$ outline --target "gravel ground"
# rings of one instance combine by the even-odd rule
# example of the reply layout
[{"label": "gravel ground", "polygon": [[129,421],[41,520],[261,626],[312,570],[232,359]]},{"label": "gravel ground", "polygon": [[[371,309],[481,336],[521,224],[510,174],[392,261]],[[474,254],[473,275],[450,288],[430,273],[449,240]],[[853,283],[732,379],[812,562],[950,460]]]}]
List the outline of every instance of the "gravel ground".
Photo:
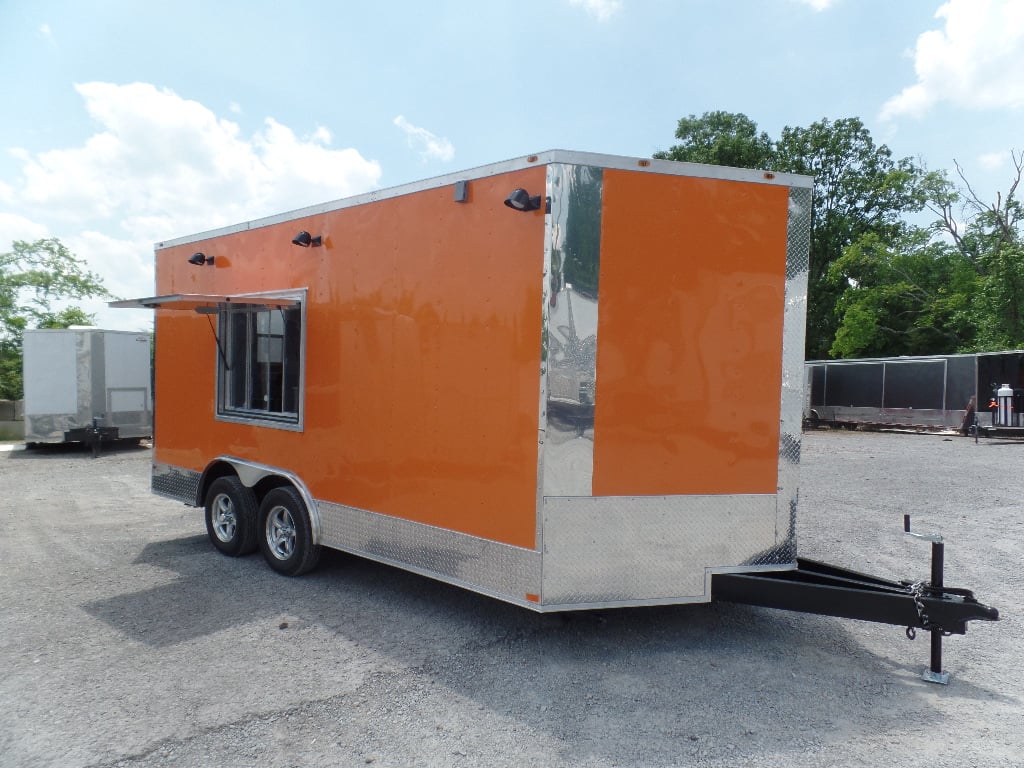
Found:
[{"label": "gravel ground", "polygon": [[953,680],[947,688],[920,681],[929,656],[927,635],[912,643],[895,627],[724,604],[542,616],[375,563],[330,553],[317,571],[297,580],[277,576],[257,556],[236,560],[218,555],[206,540],[200,511],[149,495],[149,449],[109,451],[96,460],[77,450],[0,451],[0,485],[5,513],[0,562],[0,766],[219,766],[716,766],[1019,766],[1024,764],[1024,638],[1017,608],[1024,558],[1024,444],[900,434],[814,431],[805,435],[799,527],[801,555],[889,577],[927,578],[929,546],[901,536],[902,514],[911,512],[916,530],[940,530],[946,538],[947,585],[967,587],[1003,613],[1000,623],[974,623],[966,636],[947,638],[945,665]]}]

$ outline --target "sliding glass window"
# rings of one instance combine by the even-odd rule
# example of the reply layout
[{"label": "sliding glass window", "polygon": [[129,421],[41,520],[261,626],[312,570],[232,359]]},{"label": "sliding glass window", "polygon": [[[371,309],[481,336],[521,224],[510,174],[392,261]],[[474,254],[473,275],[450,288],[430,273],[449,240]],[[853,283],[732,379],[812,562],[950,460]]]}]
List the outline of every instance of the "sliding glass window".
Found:
[{"label": "sliding glass window", "polygon": [[218,415],[233,420],[266,422],[270,425],[299,425],[301,420],[302,352],[302,305],[282,307],[240,304],[220,311],[220,370],[218,390]]}]

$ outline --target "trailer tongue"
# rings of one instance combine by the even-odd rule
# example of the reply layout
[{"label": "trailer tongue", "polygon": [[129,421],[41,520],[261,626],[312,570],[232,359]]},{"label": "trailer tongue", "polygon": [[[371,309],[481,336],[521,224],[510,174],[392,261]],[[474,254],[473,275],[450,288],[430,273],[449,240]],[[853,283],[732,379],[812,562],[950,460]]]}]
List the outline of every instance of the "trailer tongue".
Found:
[{"label": "trailer tongue", "polygon": [[[967,622],[975,620],[998,621],[999,611],[977,601],[970,590],[945,587],[943,583],[944,544],[939,537],[927,537],[932,543],[931,580],[922,582],[892,581],[798,557],[796,570],[753,573],[722,573],[712,575],[712,600],[904,626],[909,639],[915,639],[917,628],[931,632],[931,655],[929,668],[921,675],[925,681],[947,684],[950,675],[942,670],[942,636],[967,633]],[[909,534],[909,514],[905,519],[905,531]]]}]

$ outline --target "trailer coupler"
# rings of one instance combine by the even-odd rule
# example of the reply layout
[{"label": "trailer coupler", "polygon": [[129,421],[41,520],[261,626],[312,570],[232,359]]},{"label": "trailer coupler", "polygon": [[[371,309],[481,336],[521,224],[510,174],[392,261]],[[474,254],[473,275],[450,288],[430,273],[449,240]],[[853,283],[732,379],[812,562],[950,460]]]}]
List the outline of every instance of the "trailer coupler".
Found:
[{"label": "trailer coupler", "polygon": [[85,427],[75,428],[65,432],[64,438],[65,442],[80,442],[90,447],[94,458],[98,456],[103,442],[109,442],[119,440],[119,427],[99,426],[98,419],[94,418],[91,424]]},{"label": "trailer coupler", "polygon": [[[931,664],[922,677],[929,682],[947,683],[949,676],[942,669],[942,636],[966,633],[968,621],[977,620],[995,621],[999,619],[998,610],[980,603],[970,590],[944,587],[942,579],[943,560],[942,542],[933,542],[931,582],[892,581],[809,560],[798,559],[796,570],[737,573],[718,573],[712,575],[712,599],[722,601],[851,619],[905,626],[911,640],[919,629],[931,632]],[[909,519],[905,519],[905,529],[909,534]]]}]

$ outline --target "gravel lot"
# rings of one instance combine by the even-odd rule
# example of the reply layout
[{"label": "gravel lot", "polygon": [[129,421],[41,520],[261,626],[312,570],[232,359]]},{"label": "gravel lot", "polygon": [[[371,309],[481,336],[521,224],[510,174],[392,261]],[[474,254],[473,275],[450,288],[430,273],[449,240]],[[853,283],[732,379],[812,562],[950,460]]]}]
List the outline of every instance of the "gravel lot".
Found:
[{"label": "gravel lot", "polygon": [[71,449],[0,451],[0,487],[5,511],[0,561],[0,766],[545,766],[1019,766],[1024,764],[1024,639],[1017,603],[1024,588],[1024,444],[905,434],[814,432],[805,435],[799,527],[801,555],[879,574],[917,579],[928,577],[928,545],[901,536],[902,514],[911,512],[916,530],[940,530],[946,538],[947,585],[968,587],[1003,613],[1001,623],[974,623],[966,636],[947,638],[945,667],[954,677],[947,688],[919,680],[929,658],[926,634],[911,642],[895,627],[722,604],[548,616],[535,614],[410,574],[343,555],[327,555],[316,572],[295,580],[275,575],[257,555],[236,561],[217,554],[206,540],[200,511],[149,495],[149,449],[122,449],[94,458]]}]

